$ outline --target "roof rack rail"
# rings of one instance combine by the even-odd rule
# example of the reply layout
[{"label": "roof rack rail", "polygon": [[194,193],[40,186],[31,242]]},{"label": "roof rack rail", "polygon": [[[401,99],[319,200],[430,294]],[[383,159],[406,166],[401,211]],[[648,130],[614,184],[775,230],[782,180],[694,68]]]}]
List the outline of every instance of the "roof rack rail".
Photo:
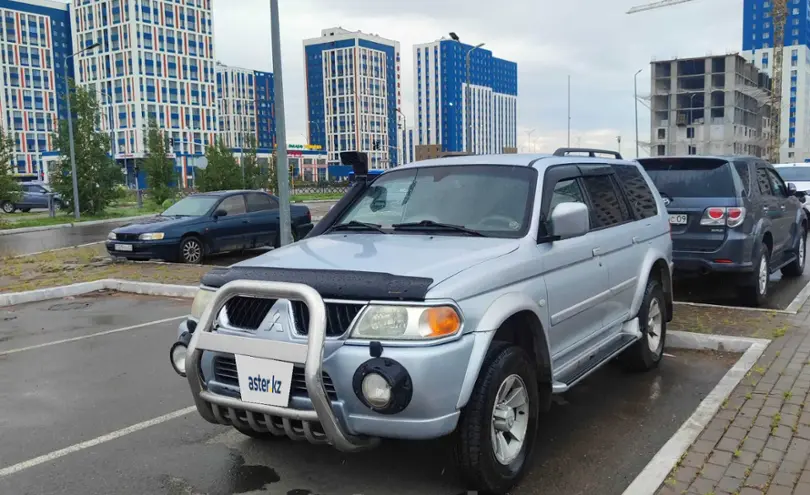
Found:
[{"label": "roof rack rail", "polygon": [[616,151],[604,150],[600,149],[582,148],[559,148],[554,152],[553,156],[563,157],[575,153],[588,153],[588,157],[596,157],[596,153],[611,155],[620,160],[623,159],[621,154]]}]

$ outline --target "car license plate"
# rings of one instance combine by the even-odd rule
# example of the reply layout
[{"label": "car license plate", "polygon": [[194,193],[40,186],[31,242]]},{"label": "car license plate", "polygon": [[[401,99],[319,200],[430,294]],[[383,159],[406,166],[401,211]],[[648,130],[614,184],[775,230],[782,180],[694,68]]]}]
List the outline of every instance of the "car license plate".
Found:
[{"label": "car license plate", "polygon": [[669,220],[670,224],[675,225],[683,225],[687,224],[688,215],[684,214],[672,214],[669,216]]},{"label": "car license plate", "polygon": [[130,244],[115,244],[113,248],[117,251],[121,251],[132,252],[134,247]]},{"label": "car license plate", "polygon": [[235,355],[241,397],[243,401],[281,407],[288,407],[293,369],[293,364],[269,359],[261,359],[247,356]]}]

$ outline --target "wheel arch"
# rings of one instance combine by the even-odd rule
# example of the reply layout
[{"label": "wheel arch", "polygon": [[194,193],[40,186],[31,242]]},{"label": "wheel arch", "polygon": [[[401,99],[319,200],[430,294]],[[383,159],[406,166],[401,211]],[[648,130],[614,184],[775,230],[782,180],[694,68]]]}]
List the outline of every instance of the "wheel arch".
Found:
[{"label": "wheel arch", "polygon": [[655,250],[649,250],[641,264],[633,301],[630,313],[633,317],[637,316],[643,302],[645,293],[646,287],[651,277],[657,278],[661,284],[665,295],[666,301],[665,300],[667,322],[671,321],[673,316],[674,303],[671,266],[664,254]]},{"label": "wheel arch", "polygon": [[524,348],[535,362],[542,396],[550,403],[552,376],[553,375],[549,342],[543,321],[544,316],[540,306],[523,293],[509,293],[501,296],[488,307],[474,332],[475,340],[457,405],[459,409],[466,405],[480,373],[488,351],[495,341],[508,341]]}]

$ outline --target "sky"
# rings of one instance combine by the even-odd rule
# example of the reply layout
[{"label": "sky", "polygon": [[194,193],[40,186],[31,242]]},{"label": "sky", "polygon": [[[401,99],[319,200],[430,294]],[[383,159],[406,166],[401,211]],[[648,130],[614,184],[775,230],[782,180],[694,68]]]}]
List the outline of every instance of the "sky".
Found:
[{"label": "sky", "polygon": [[[617,149],[619,135],[624,156],[635,157],[635,131],[633,85],[635,71],[644,69],[637,79],[640,97],[650,93],[650,60],[725,54],[741,50],[743,0],[701,0],[627,16],[627,9],[650,0],[467,0],[341,0],[280,0],[281,46],[288,143],[305,143],[306,124],[303,39],[320,36],[321,29],[338,26],[375,34],[401,42],[402,110],[413,123],[413,45],[437,40],[452,30],[469,44],[485,43],[495,56],[518,62],[518,143],[520,151],[552,152],[567,143],[567,83],[571,77],[571,146]],[[265,71],[272,71],[269,0],[214,0],[215,57],[224,64]],[[643,102],[638,104],[641,156],[648,154],[642,143],[649,139],[649,110]]]}]

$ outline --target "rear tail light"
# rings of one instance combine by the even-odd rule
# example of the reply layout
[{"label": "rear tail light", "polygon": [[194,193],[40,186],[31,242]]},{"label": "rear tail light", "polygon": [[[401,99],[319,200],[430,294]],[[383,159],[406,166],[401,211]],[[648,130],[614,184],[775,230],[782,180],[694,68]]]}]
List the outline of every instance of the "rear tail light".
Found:
[{"label": "rear tail light", "polygon": [[732,228],[740,226],[744,221],[746,212],[745,208],[739,207],[710,207],[705,210],[700,222],[701,226],[727,226]]}]

